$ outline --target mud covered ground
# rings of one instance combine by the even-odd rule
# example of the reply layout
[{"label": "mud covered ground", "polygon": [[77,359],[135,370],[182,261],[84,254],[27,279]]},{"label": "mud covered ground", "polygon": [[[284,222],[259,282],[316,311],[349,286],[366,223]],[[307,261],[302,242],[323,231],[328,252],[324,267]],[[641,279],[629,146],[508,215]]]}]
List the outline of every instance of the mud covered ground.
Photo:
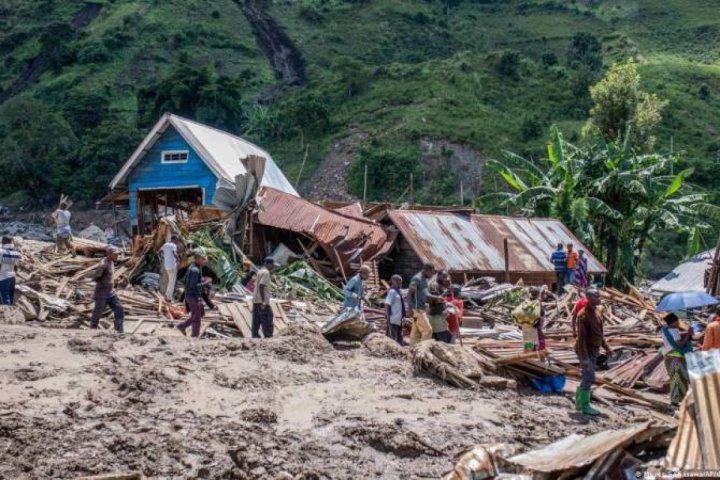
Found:
[{"label": "mud covered ground", "polygon": [[[0,478],[72,478],[88,475],[140,470],[149,478],[238,478],[277,479],[438,478],[453,466],[453,456],[482,442],[514,442],[523,448],[545,444],[571,433],[588,433],[619,426],[619,420],[587,419],[575,413],[572,401],[562,396],[544,396],[528,391],[469,391],[453,388],[413,372],[409,360],[392,348],[336,350],[319,335],[303,331],[270,340],[215,340],[112,334],[3,324],[0,334]],[[612,413],[625,424],[641,418],[619,408]]]}]

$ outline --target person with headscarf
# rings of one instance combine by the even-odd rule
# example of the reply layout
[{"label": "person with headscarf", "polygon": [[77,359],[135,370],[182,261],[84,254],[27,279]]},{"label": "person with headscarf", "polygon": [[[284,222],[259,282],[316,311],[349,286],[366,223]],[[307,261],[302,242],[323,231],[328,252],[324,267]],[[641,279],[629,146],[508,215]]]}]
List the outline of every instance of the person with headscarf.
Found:
[{"label": "person with headscarf", "polygon": [[685,355],[692,352],[692,328],[685,332],[680,329],[679,318],[673,313],[669,313],[664,318],[666,325],[661,328],[663,343],[662,352],[666,369],[670,378],[670,395],[671,403],[676,406],[680,404],[687,394],[689,383],[689,379]]},{"label": "person with headscarf", "polygon": [[575,285],[581,288],[587,288],[589,285],[589,281],[587,271],[588,263],[588,259],[586,255],[584,250],[579,250],[575,274]]}]

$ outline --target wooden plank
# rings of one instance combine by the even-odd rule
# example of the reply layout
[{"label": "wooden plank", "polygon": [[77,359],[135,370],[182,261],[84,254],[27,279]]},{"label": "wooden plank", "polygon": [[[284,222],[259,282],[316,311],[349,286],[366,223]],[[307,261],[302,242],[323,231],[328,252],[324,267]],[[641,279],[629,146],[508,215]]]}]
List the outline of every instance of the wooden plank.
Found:
[{"label": "wooden plank", "polygon": [[218,305],[218,310],[223,316],[231,318],[244,338],[251,338],[251,333],[250,324],[247,323],[244,312],[242,310],[246,306],[242,303],[222,303]]}]

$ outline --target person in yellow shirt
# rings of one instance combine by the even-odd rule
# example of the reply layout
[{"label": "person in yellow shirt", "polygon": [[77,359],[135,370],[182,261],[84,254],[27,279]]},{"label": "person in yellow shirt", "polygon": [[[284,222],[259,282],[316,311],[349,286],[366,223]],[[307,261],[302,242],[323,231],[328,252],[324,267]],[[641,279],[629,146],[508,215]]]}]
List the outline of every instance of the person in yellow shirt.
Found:
[{"label": "person in yellow shirt", "polygon": [[575,274],[578,262],[578,253],[574,251],[574,247],[572,243],[568,243],[567,246],[566,271],[565,285],[574,285],[575,281]]}]

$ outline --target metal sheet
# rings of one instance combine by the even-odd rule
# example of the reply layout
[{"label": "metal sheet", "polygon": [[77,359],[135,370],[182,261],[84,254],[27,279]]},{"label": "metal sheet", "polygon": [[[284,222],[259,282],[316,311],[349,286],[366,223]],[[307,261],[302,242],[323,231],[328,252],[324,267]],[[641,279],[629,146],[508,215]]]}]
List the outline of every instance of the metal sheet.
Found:
[{"label": "metal sheet", "polygon": [[559,220],[518,218],[484,215],[466,215],[444,212],[401,210],[391,210],[388,215],[411,245],[422,261],[455,272],[493,272],[504,271],[505,266],[503,241],[507,237],[510,262],[510,271],[516,273],[553,272],[550,256],[558,243],[574,243],[576,250],[584,249],[588,258],[588,270],[592,273],[605,273],[606,269],[602,265]]},{"label": "metal sheet", "polygon": [[670,293],[697,290],[704,290],[705,286],[704,282],[705,272],[710,266],[714,254],[714,250],[708,250],[692,257],[679,265],[664,277],[651,286],[651,290],[660,293]]},{"label": "metal sheet", "polygon": [[548,473],[568,470],[589,465],[605,454],[628,443],[638,436],[653,428],[645,424],[626,429],[606,431],[589,436],[577,435],[572,435],[542,448],[511,457],[507,461],[538,472]]},{"label": "metal sheet", "polygon": [[340,262],[347,273],[347,263],[363,260],[370,260],[390,249],[392,241],[383,227],[371,221],[355,218],[335,212],[303,199],[270,187],[263,187],[258,195],[259,206],[257,217],[258,224],[290,231],[311,237],[323,246],[333,263]]}]

